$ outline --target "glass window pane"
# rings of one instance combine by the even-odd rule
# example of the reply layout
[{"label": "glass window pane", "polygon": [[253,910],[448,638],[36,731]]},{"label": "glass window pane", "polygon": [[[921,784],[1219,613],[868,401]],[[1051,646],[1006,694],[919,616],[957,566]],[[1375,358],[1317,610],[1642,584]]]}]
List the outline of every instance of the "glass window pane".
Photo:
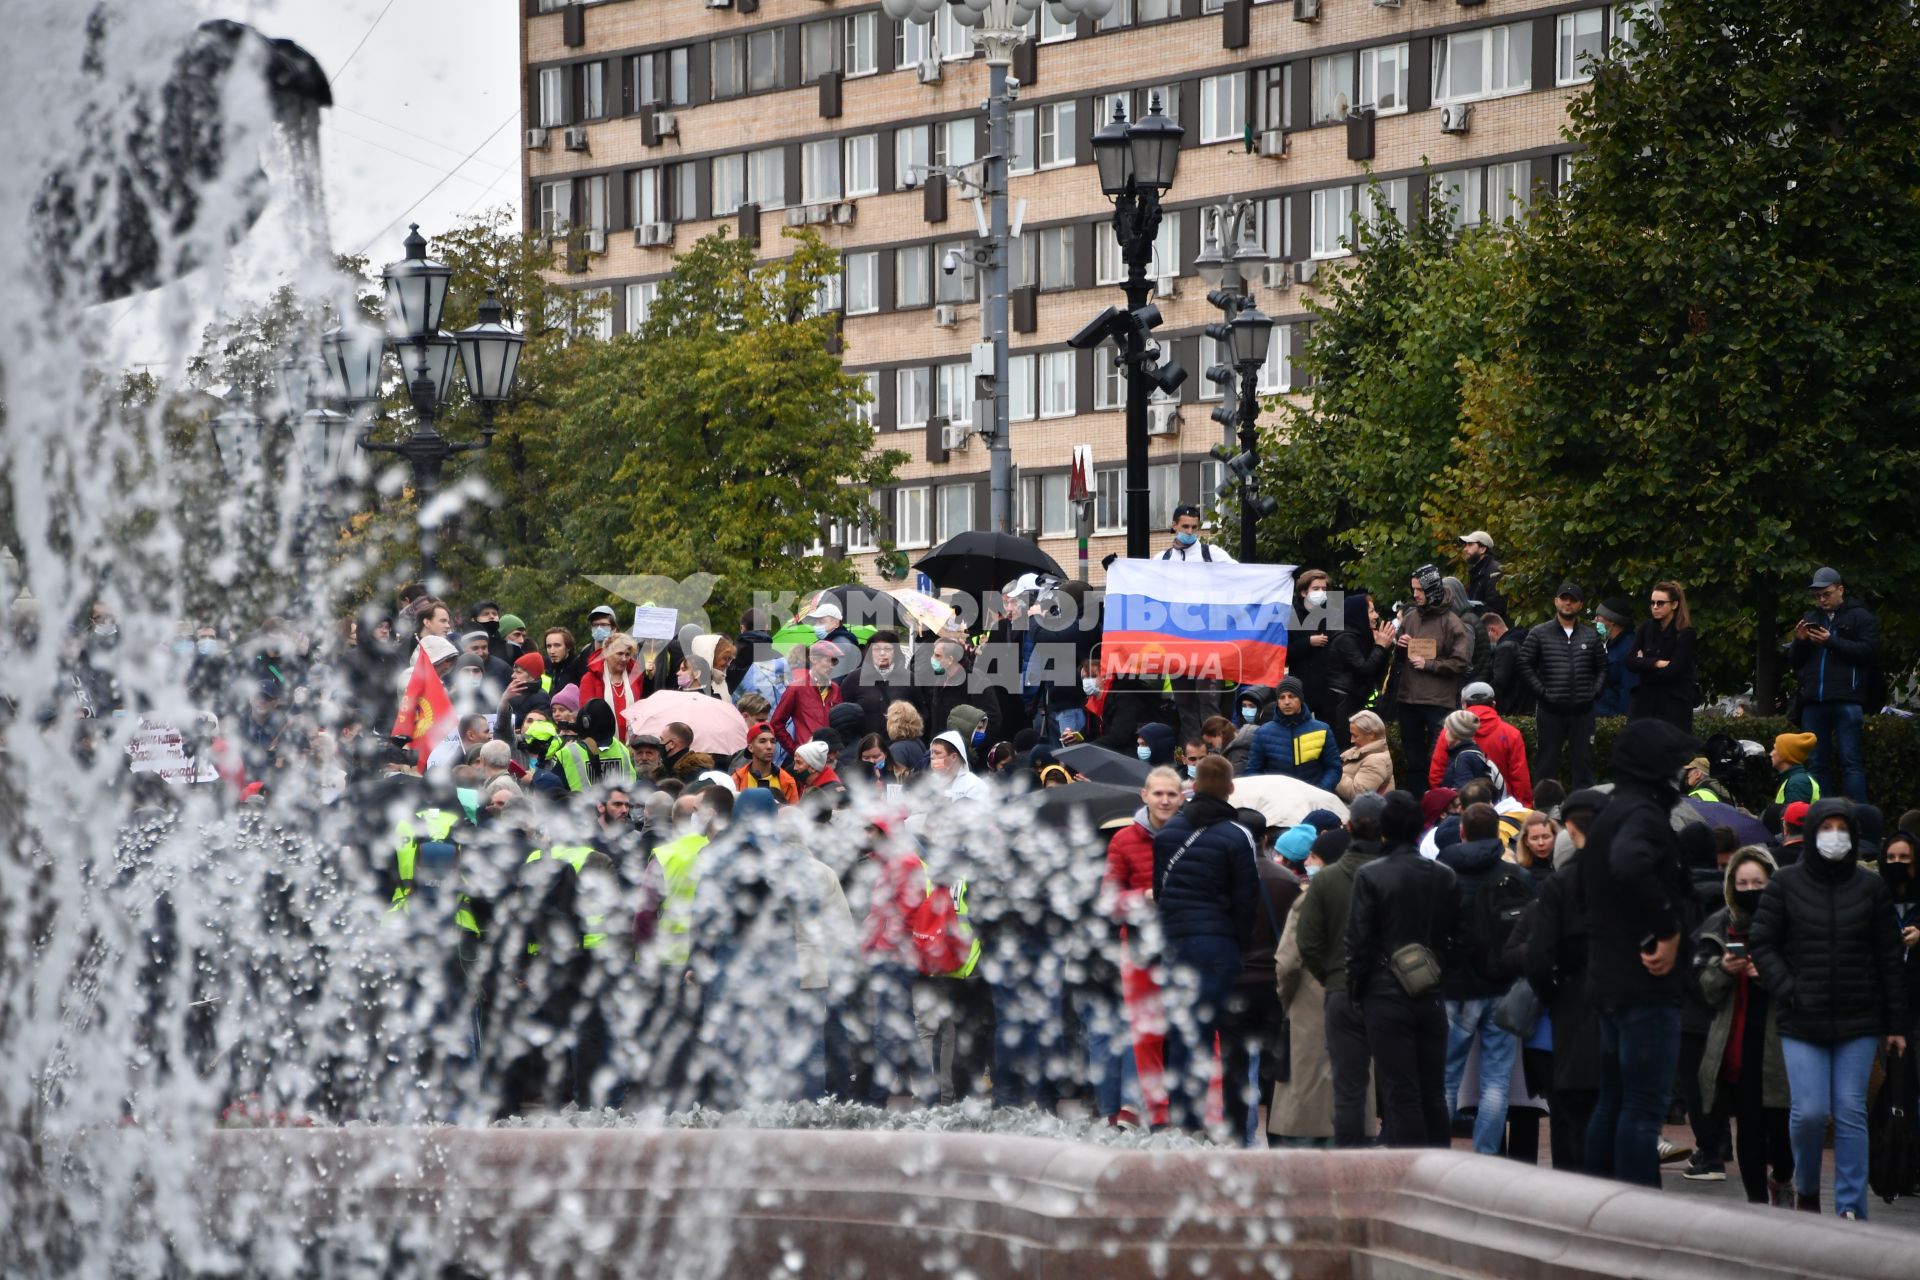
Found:
[{"label": "glass window pane", "polygon": [[1350,108],[1354,89],[1355,59],[1351,52],[1314,58],[1310,65],[1311,122],[1317,125],[1345,120]]},{"label": "glass window pane", "polygon": [[901,308],[922,307],[928,305],[930,284],[929,265],[929,250],[925,245],[896,249],[895,283],[896,287],[895,306]]}]

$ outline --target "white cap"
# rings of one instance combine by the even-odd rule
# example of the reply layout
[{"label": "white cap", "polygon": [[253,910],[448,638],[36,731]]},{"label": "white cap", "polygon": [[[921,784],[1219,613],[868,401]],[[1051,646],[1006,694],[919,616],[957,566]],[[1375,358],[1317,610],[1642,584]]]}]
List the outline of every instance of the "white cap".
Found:
[{"label": "white cap", "polygon": [[844,620],[844,615],[839,605],[830,599],[823,599],[804,616],[809,619],[817,618],[830,619],[839,622]]},{"label": "white cap", "polygon": [[731,794],[738,795],[738,789],[733,780],[728,774],[717,770],[709,770],[698,775],[699,780],[724,788]]},{"label": "white cap", "polygon": [[457,657],[459,652],[452,642],[441,636],[429,635],[421,638],[420,643],[428,658],[430,664],[436,665],[447,659]]}]

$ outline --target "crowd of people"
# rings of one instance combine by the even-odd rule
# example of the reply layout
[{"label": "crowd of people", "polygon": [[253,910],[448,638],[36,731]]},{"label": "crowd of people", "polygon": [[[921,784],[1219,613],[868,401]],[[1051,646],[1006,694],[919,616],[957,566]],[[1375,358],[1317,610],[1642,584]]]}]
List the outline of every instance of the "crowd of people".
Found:
[{"label": "crowd of people", "polygon": [[[1469,1134],[1475,1151],[1535,1162],[1544,1118],[1553,1165],[1656,1186],[1663,1157],[1691,1155],[1687,1177],[1722,1177],[1733,1159],[1750,1201],[1820,1209],[1822,1149],[1832,1123],[1836,1212],[1866,1217],[1868,1080],[1915,1088],[1909,1040],[1920,1012],[1920,811],[1888,827],[1865,793],[1859,725],[1874,696],[1876,624],[1826,568],[1792,642],[1802,727],[1772,744],[1777,788],[1760,816],[1738,811],[1689,734],[1698,690],[1696,639],[1680,583],[1654,582],[1644,624],[1612,597],[1587,621],[1584,589],[1565,581],[1537,627],[1510,626],[1490,536],[1464,536],[1465,581],[1423,564],[1397,612],[1310,569],[1295,576],[1303,628],[1289,637],[1288,674],[1270,689],[1103,674],[1096,629],[1068,632],[1070,680],[1033,680],[1031,626],[1048,612],[1047,583],[1012,591],[980,635],[855,631],[830,598],[806,613],[813,640],[781,652],[772,615],[749,610],[736,633],[640,643],[601,605],[573,629],[534,626],[487,600],[456,609],[414,586],[393,616],[348,623],[316,645],[275,626],[235,653],[212,628],[182,638],[187,682],[211,703],[245,692],[194,739],[236,799],[308,794],[374,820],[358,832],[378,909],[432,922],[450,955],[436,1014],[463,1029],[441,1056],[472,1071],[458,1102],[502,1117],[543,1106],[839,1098],[894,1106],[965,1101],[1053,1109],[1069,1093],[1112,1124],[1170,1125],[1250,1144],[1441,1146]],[[1097,799],[1049,808],[1048,792],[1083,781],[1066,748],[1103,745],[1145,771],[1133,817],[1091,821]],[[455,721],[424,759],[380,730],[402,706],[418,654],[442,679]],[[743,750],[714,751],[688,722],[631,728],[660,691],[725,702],[747,726]],[[111,706],[110,618],[99,610],[75,661],[75,688]],[[1240,784],[1277,775],[1312,797],[1296,823],[1270,823]],[[1691,1153],[1660,1137],[1676,1089],[1696,1135]],[[1596,786],[1595,718],[1627,716]],[[979,680],[997,646],[1010,647],[1016,679]],[[1535,751],[1507,716],[1534,717]]]}]

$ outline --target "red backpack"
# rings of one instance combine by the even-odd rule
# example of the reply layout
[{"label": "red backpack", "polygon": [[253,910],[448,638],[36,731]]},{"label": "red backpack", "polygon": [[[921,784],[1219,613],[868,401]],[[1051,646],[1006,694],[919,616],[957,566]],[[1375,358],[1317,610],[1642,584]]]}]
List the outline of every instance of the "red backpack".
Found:
[{"label": "red backpack", "polygon": [[917,969],[924,976],[969,977],[977,963],[980,945],[967,920],[966,883],[963,879],[951,892],[946,886],[935,886],[928,874],[925,898],[906,913],[906,922],[911,934]]}]

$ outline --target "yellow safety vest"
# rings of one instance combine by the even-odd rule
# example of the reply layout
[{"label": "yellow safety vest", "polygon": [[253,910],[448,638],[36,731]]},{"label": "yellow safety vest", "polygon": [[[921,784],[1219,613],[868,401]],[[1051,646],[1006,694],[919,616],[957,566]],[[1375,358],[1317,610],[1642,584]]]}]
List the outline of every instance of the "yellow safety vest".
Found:
[{"label": "yellow safety vest", "polygon": [[[597,852],[592,846],[556,846],[551,852],[552,859],[565,863],[577,876],[587,860]],[[604,932],[587,932],[582,935],[581,946],[583,950],[593,949],[603,944],[607,936]],[[604,913],[587,916],[587,924],[591,927],[604,926],[606,918]],[[529,864],[540,861],[548,855],[542,849],[534,849],[525,861]],[[538,941],[529,941],[527,945],[527,955],[538,955],[540,949]]]},{"label": "yellow safety vest", "polygon": [[[1809,773],[1806,776],[1810,785],[1811,795],[1809,803],[1817,802],[1821,797],[1821,790],[1817,779]],[[1782,781],[1776,793],[1774,804],[1786,804],[1786,791],[1791,779],[1789,778]]]},{"label": "yellow safety vest", "polygon": [[695,899],[698,885],[698,856],[710,842],[706,835],[690,834],[681,836],[658,847],[655,854],[665,877],[665,895],[660,908],[660,932],[665,935],[660,951],[661,962],[684,967],[690,962],[690,937]]},{"label": "yellow safety vest", "polygon": [[[584,791],[590,780],[590,767],[596,757],[590,757],[587,747],[577,740],[562,744],[556,751],[569,790],[576,793]],[[603,764],[608,764],[616,775],[615,781],[631,784],[637,779],[637,773],[631,751],[622,743],[616,741],[599,750],[597,760]]]},{"label": "yellow safety vest", "polygon": [[[937,976],[956,978],[968,978],[975,971],[982,952],[982,945],[977,935],[966,925],[970,946],[967,960],[959,968]],[[952,893],[956,914],[964,919],[970,914],[967,899],[967,881],[963,879],[955,884]],[[935,887],[923,860],[921,864],[927,893],[930,897]]]},{"label": "yellow safety vest", "polygon": [[[423,834],[427,841],[446,842],[459,821],[459,815],[433,806],[402,818],[396,827],[396,862],[399,882],[390,900],[389,913],[407,909],[412,892],[418,847]],[[479,937],[481,931],[470,909],[470,898],[461,893],[456,900],[455,924],[460,928]],[[416,820],[421,826],[416,832]]]}]

